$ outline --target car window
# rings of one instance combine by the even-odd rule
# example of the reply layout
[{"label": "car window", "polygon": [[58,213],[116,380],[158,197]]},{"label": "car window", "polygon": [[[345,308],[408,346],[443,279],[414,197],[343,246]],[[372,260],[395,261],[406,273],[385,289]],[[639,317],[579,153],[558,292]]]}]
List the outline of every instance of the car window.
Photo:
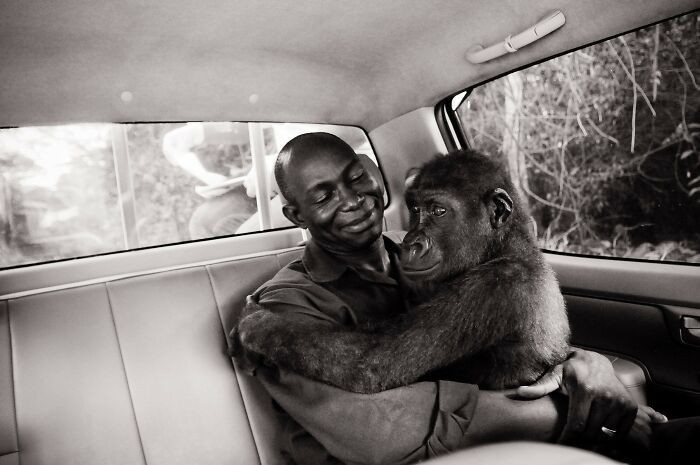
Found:
[{"label": "car window", "polygon": [[499,155],[506,163],[521,195],[529,203],[536,225],[540,246],[546,249],[580,254],[700,263],[700,21],[697,11],[538,64],[474,88],[455,110],[471,148]]},{"label": "car window", "polygon": [[0,268],[206,238],[246,233],[293,226],[281,213],[281,204],[273,174],[274,161],[280,148],[295,135],[313,131],[331,132],[342,138],[359,153],[367,154],[377,163],[365,132],[355,127],[286,123],[188,122],[184,123],[82,124],[0,129]]}]

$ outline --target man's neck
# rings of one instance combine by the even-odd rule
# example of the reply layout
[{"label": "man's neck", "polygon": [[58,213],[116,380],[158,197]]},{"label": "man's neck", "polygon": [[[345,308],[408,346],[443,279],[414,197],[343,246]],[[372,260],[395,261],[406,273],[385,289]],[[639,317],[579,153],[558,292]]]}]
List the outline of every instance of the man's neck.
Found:
[{"label": "man's neck", "polygon": [[389,274],[390,264],[389,255],[385,247],[383,236],[380,236],[377,240],[368,247],[362,250],[346,251],[336,251],[326,249],[326,252],[333,256],[340,261],[355,269],[371,270],[380,273],[385,274]]}]

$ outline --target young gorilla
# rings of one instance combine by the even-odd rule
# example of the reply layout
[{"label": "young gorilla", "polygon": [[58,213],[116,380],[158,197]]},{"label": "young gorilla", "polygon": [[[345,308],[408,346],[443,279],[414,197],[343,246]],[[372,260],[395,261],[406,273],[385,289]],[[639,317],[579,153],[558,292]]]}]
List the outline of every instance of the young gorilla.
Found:
[{"label": "young gorilla", "polygon": [[277,365],[349,391],[369,393],[409,384],[427,375],[478,384],[482,388],[499,389],[532,383],[547,370],[565,359],[568,352],[569,327],[563,299],[553,272],[544,260],[529,229],[529,215],[517,196],[505,169],[488,157],[472,151],[461,151],[431,160],[408,180],[406,199],[410,212],[410,228],[402,244],[401,264],[405,275],[416,287],[416,301],[406,313],[360,328],[333,328],[300,324],[249,303],[238,329],[241,342],[246,349]]}]

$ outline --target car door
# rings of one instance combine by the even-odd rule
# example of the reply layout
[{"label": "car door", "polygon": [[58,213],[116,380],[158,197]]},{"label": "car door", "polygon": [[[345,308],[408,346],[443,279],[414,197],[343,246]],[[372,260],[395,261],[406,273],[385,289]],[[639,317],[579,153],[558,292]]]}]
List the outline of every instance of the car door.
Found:
[{"label": "car door", "polygon": [[566,300],[572,328],[572,344],[609,354],[626,375],[631,388],[646,380],[646,400],[659,410],[673,416],[700,415],[700,90],[696,76],[700,75],[700,48],[697,32],[697,10],[527,67],[450,97],[437,109],[444,133],[455,147],[467,146],[501,156],[529,204],[540,245],[556,271]]}]

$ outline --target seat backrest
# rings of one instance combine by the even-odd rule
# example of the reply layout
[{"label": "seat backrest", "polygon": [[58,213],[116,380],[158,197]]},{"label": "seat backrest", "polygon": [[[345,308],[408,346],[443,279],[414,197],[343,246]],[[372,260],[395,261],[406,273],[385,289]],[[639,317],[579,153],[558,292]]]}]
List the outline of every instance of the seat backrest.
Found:
[{"label": "seat backrest", "polygon": [[269,399],[256,380],[236,372],[227,353],[227,334],[247,295],[300,253],[296,250],[240,260],[161,272],[0,301],[0,464],[139,464],[161,464],[282,463],[276,438],[276,424]]},{"label": "seat backrest", "polygon": [[[188,464],[255,463],[274,465],[284,463],[279,446],[280,429],[268,395],[256,379],[237,371],[227,354],[228,334],[248,295],[290,261],[301,256],[301,248],[286,251],[92,284],[0,301],[0,465],[147,464]],[[638,366],[615,358],[614,365],[624,383],[644,402],[644,374]]]}]

